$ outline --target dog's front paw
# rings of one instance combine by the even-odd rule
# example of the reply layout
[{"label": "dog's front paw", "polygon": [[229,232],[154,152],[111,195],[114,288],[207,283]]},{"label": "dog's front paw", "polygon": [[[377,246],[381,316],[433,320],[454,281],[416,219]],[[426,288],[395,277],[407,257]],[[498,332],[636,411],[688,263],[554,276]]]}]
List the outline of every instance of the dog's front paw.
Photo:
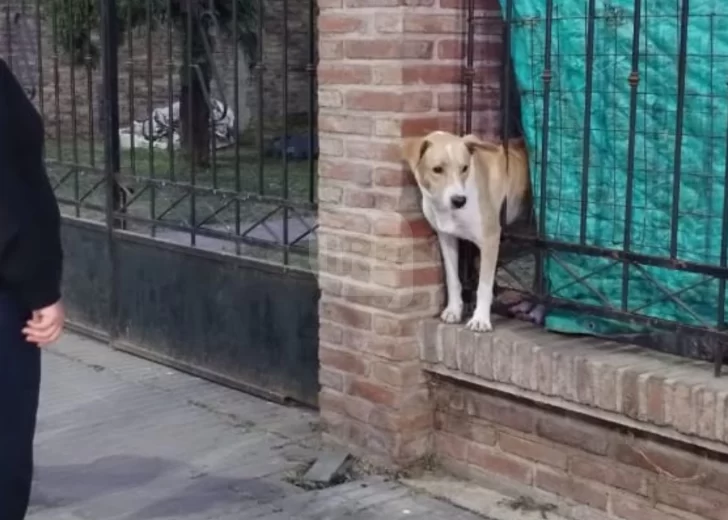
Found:
[{"label": "dog's front paw", "polygon": [[473,316],[468,322],[466,326],[469,329],[476,332],[489,332],[493,330],[493,329],[489,315],[483,316],[476,312]]},{"label": "dog's front paw", "polygon": [[441,314],[441,320],[446,323],[451,324],[460,323],[462,320],[462,311],[463,313],[462,305],[448,305]]}]

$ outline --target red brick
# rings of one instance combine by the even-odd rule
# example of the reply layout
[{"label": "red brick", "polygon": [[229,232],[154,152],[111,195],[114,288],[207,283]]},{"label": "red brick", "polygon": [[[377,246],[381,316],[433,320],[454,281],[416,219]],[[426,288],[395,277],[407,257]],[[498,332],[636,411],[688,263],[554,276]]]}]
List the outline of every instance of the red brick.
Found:
[{"label": "red brick", "polygon": [[711,520],[728,520],[728,495],[705,489],[699,485],[694,486],[683,484],[671,483],[664,481],[659,481],[656,486],[655,498],[657,502],[663,504],[704,517]]},{"label": "red brick", "polygon": [[606,510],[607,506],[608,494],[596,485],[588,482],[575,479],[564,473],[556,470],[538,469],[535,476],[535,486],[539,488],[573,500],[599,510]]},{"label": "red brick", "polygon": [[351,90],[346,93],[345,98],[345,103],[347,108],[352,110],[373,111],[398,112],[401,111],[404,105],[404,97],[401,93],[382,90]]},{"label": "red brick", "polygon": [[395,364],[388,362],[378,361],[372,363],[372,376],[375,380],[380,381],[390,386],[397,387],[409,387],[419,384],[423,379],[423,374],[419,361]]},{"label": "red brick", "polygon": [[[488,61],[499,64],[502,59],[503,48],[498,37],[491,37],[483,41],[477,41],[473,47],[473,59],[475,62],[484,61]],[[437,45],[437,58],[445,60],[465,60],[467,57],[467,43],[465,38],[440,40]]]},{"label": "red brick", "polygon": [[367,330],[371,329],[372,320],[372,316],[370,312],[341,303],[337,303],[326,301],[322,301],[320,307],[321,317],[337,323],[359,329]]},{"label": "red brick", "polygon": [[373,125],[373,120],[367,117],[343,115],[320,114],[318,118],[318,126],[319,130],[325,132],[350,134],[369,135],[372,133]]},{"label": "red brick", "polygon": [[621,519],[628,520],[681,520],[679,517],[668,514],[663,511],[655,509],[652,503],[645,499],[636,496],[624,494],[611,494],[611,510],[613,515]]},{"label": "red brick", "polygon": [[372,68],[368,65],[362,65],[342,64],[338,62],[321,62],[318,67],[317,79],[321,85],[358,85],[371,83],[372,78]]},{"label": "red brick", "polygon": [[345,409],[346,396],[345,395],[328,388],[324,388],[319,392],[318,401],[319,407],[323,410],[343,414]]},{"label": "red brick", "polygon": [[518,456],[524,458],[538,462],[560,469],[566,469],[567,465],[567,456],[565,451],[554,448],[541,443],[521,438],[501,432],[499,435],[499,447],[504,451]]},{"label": "red brick", "polygon": [[605,484],[609,486],[626,490],[638,494],[646,494],[647,488],[646,475],[635,469],[623,466],[615,462],[608,459],[601,460],[596,458],[575,457],[571,460],[570,467],[570,472],[575,476]]},{"label": "red brick", "polygon": [[413,12],[407,12],[404,17],[403,26],[405,33],[418,33],[431,35],[436,34],[450,34],[454,33],[459,34],[465,32],[466,24],[465,16],[449,15],[441,13],[430,14]]},{"label": "red brick", "polygon": [[467,441],[454,435],[440,431],[435,433],[435,448],[437,456],[445,457],[449,457],[463,462],[466,458],[467,448]]},{"label": "red brick", "polygon": [[359,190],[346,190],[343,201],[344,205],[351,208],[363,208],[367,209],[375,207],[375,199],[373,194],[371,193]]},{"label": "red brick", "polygon": [[350,278],[357,281],[366,282],[370,281],[371,277],[371,266],[365,259],[359,258],[354,258],[340,254],[327,254],[323,252],[319,252],[318,259],[318,267],[321,272],[337,276]]},{"label": "red brick", "polygon": [[438,64],[427,64],[417,65],[413,64],[403,66],[403,81],[405,85],[422,84],[432,85],[449,84],[459,84],[464,82],[464,71],[462,65]]},{"label": "red brick", "polygon": [[319,146],[321,155],[332,157],[342,157],[344,154],[344,143],[342,139],[338,137],[333,137],[322,132],[319,137]]},{"label": "red brick", "polygon": [[433,131],[439,130],[457,133],[459,121],[459,116],[455,114],[450,115],[439,115],[405,119],[401,125],[400,130],[402,137],[416,137],[423,136]]},{"label": "red brick", "polygon": [[371,225],[369,220],[366,216],[359,214],[354,214],[343,211],[321,210],[319,213],[319,225],[323,228],[331,228],[345,230],[352,232],[365,233],[371,231]]},{"label": "red brick", "polygon": [[327,60],[339,60],[343,58],[343,41],[336,41],[320,40],[319,43],[318,50],[320,59],[324,61]]},{"label": "red brick", "polygon": [[530,484],[532,480],[532,465],[525,461],[506,455],[493,448],[491,448],[478,444],[472,443],[468,445],[467,454],[467,461],[472,464],[488,472],[519,482]]},{"label": "red brick", "polygon": [[436,0],[346,0],[346,6],[354,8],[385,7],[414,6],[433,6],[435,1]]},{"label": "red brick", "polygon": [[385,337],[390,337],[393,339],[405,337],[414,337],[416,334],[416,329],[422,319],[416,318],[412,318],[408,320],[404,320],[397,317],[379,314],[374,316],[373,323],[373,329],[376,334]]},{"label": "red brick", "polygon": [[[437,98],[437,107],[442,112],[449,112],[462,110],[465,106],[465,99],[464,94],[459,87],[456,91],[438,93]],[[480,93],[472,98],[472,109],[477,112],[483,111],[488,109],[499,110],[499,105],[500,101],[498,88],[493,88]]]},{"label": "red brick", "polygon": [[639,411],[639,396],[638,381],[639,373],[630,369],[623,369],[619,375],[619,383],[621,387],[622,400],[621,405],[621,412],[628,417],[637,419]]},{"label": "red brick", "polygon": [[471,418],[445,412],[438,412],[436,416],[436,427],[446,432],[482,445],[494,445],[496,441],[496,435],[495,428],[490,424]]},{"label": "red brick", "polygon": [[318,173],[319,177],[328,179],[346,181],[363,186],[371,185],[373,168],[369,165],[342,160],[329,160],[320,160],[318,164]]},{"label": "red brick", "polygon": [[344,375],[340,372],[322,367],[319,370],[319,381],[322,388],[328,388],[337,392],[343,392],[344,388]]},{"label": "red brick", "polygon": [[606,455],[609,444],[609,439],[603,430],[566,418],[555,416],[551,417],[543,416],[538,422],[536,430],[539,436],[557,443],[577,448],[587,452],[602,455]]},{"label": "red brick", "polygon": [[344,53],[347,58],[352,59],[395,59],[399,60],[414,59],[428,59],[432,58],[434,45],[432,41],[422,40],[418,41],[414,40],[388,39],[381,39],[359,40],[349,40],[344,43]]},{"label": "red brick", "polygon": [[318,31],[323,35],[328,34],[351,33],[362,32],[366,31],[367,25],[367,18],[363,16],[356,16],[346,15],[330,12],[324,12],[319,15],[317,22]]},{"label": "red brick", "polygon": [[701,459],[692,454],[665,446],[660,445],[654,442],[635,439],[616,440],[611,450],[615,459],[623,463],[647,470],[653,473],[668,475],[677,479],[687,479],[694,478],[701,473],[700,466]]},{"label": "red brick", "polygon": [[392,407],[395,403],[397,399],[397,394],[393,389],[371,381],[363,379],[355,379],[350,382],[349,386],[348,393],[355,396],[360,397],[372,403]]},{"label": "red brick", "polygon": [[335,369],[352,374],[360,375],[364,375],[368,372],[368,368],[367,364],[360,354],[352,352],[330,348],[322,345],[319,349],[319,359],[321,366]]},{"label": "red brick", "polygon": [[374,234],[381,237],[430,237],[434,233],[430,225],[424,217],[415,218],[411,220],[400,214],[393,213],[385,217],[380,218],[374,221],[373,230]]},{"label": "red brick", "polygon": [[319,340],[331,344],[336,345],[341,344],[343,337],[343,329],[338,325],[324,321],[319,321]]},{"label": "red brick", "polygon": [[365,351],[374,355],[394,361],[409,361],[419,359],[419,348],[415,339],[405,340],[398,338],[383,336],[371,336],[368,340],[362,347]]},{"label": "red brick", "polygon": [[366,140],[357,140],[349,139],[346,143],[346,155],[351,158],[385,162],[398,162],[401,154],[400,147],[397,143]]},{"label": "red brick", "polygon": [[504,426],[522,432],[531,433],[534,429],[536,421],[536,414],[535,410],[527,406],[508,399],[472,392],[465,393],[466,399],[466,406],[468,414],[498,425]]}]

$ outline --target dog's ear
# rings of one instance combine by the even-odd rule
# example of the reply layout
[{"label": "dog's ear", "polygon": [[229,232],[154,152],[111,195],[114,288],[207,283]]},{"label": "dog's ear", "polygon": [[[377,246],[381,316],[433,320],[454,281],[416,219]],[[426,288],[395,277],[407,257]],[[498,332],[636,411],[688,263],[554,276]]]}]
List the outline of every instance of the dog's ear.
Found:
[{"label": "dog's ear", "polygon": [[491,142],[484,141],[472,134],[468,134],[463,137],[463,141],[466,146],[472,155],[476,150],[486,151],[497,151],[500,147],[498,145]]},{"label": "dog's ear", "polygon": [[407,138],[403,140],[402,149],[402,157],[408,164],[414,173],[418,164],[427,150],[431,146],[431,142],[425,138]]}]

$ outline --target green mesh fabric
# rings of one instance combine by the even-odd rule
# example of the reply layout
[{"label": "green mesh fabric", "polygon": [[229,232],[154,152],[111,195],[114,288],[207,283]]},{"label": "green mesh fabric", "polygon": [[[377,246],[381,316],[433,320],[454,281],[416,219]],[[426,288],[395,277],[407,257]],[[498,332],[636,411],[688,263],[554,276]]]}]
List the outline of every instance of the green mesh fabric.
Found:
[{"label": "green mesh fabric", "polygon": [[[585,133],[588,1],[584,0],[553,0],[552,52],[548,131],[548,160],[542,165],[545,96],[543,79],[546,39],[546,0],[514,0],[511,49],[522,105],[522,123],[530,152],[537,211],[545,197],[544,225],[547,239],[580,244],[583,171],[589,169],[585,244],[619,251],[624,248],[631,90],[628,80],[631,71],[634,0],[596,1],[589,157],[586,168],[582,159]],[[728,114],[728,3],[723,0],[694,0],[690,3],[685,104],[680,177],[676,183],[675,136],[677,130],[678,66],[680,20],[679,1],[643,0],[639,46],[639,81],[637,90],[631,251],[668,259],[670,255],[672,212],[675,189],[679,185],[677,255],[681,260],[720,265]],[[715,326],[718,318],[718,281],[713,277],[664,268],[631,265],[627,269],[627,308],[640,314],[685,323]],[[613,260],[574,254],[554,253],[545,262],[548,294],[574,302],[622,307],[624,265]],[[552,311],[547,319],[546,328],[562,332],[607,334],[635,330],[635,326],[568,311]],[[545,176],[545,190],[541,190],[541,177]],[[502,11],[506,13],[506,0],[502,0]]]}]

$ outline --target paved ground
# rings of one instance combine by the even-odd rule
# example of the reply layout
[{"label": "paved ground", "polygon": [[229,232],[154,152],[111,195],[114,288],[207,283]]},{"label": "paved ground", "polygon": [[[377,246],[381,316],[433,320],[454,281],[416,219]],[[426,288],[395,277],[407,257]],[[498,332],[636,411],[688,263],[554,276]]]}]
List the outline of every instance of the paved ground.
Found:
[{"label": "paved ground", "polygon": [[316,414],[279,406],[108,349],[102,345],[70,335],[45,355],[41,410],[37,438],[37,478],[29,520],[137,520],[160,519],[191,520],[308,520],[420,519],[477,520],[475,516],[376,476],[320,491],[306,491],[287,483],[285,478],[317,455]]}]

